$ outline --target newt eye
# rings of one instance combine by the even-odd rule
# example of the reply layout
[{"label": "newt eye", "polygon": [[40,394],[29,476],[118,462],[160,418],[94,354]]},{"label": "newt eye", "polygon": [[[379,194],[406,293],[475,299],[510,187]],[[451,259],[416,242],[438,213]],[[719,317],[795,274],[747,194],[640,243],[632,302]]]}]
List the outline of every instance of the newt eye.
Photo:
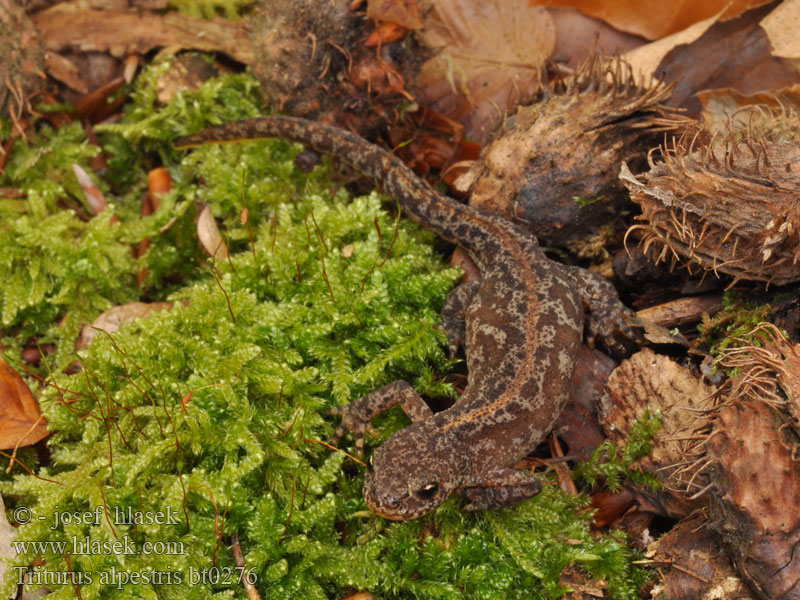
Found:
[{"label": "newt eye", "polygon": [[437,482],[430,482],[421,487],[417,492],[417,495],[421,498],[426,500],[433,498],[437,491],[439,486]]}]

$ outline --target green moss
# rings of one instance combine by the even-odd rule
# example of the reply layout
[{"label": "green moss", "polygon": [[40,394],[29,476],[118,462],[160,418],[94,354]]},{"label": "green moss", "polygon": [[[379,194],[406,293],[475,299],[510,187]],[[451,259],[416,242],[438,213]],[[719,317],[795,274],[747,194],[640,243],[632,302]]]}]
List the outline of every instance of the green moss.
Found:
[{"label": "green moss", "polygon": [[[38,261],[48,268],[47,289],[28,305],[9,302],[9,340],[19,348],[21,335],[50,335],[60,351],[40,400],[52,431],[50,462],[34,477],[21,472],[0,484],[0,493],[15,506],[29,506],[35,518],[17,530],[15,566],[24,567],[42,553],[49,574],[71,570],[83,576],[82,598],[246,598],[230,552],[231,535],[238,534],[249,572],[262,598],[337,598],[354,589],[367,589],[383,598],[557,598],[564,592],[557,578],[567,564],[608,581],[610,598],[634,598],[646,572],[631,566],[631,553],[617,537],[593,538],[583,497],[570,497],[550,485],[537,497],[510,509],[464,515],[456,497],[426,519],[391,524],[365,510],[361,495],[362,469],[316,441],[328,440],[336,423],[325,411],[395,379],[404,378],[425,393],[453,393],[434,374],[448,369],[437,313],[459,274],[434,253],[430,234],[386,212],[378,194],[351,199],[344,191],[332,189],[325,166],[303,176],[292,165],[298,147],[276,140],[229,146],[200,147],[183,156],[169,148],[173,138],[210,123],[256,113],[255,81],[245,76],[219,78],[192,94],[179,94],[167,107],[157,107],[153,90],[157,67],[144,73],[120,124],[106,127],[100,144],[130,161],[113,165],[100,183],[118,208],[121,223],[110,225],[111,209],[84,224],[62,205],[64,198],[80,199],[65,174],[59,191],[42,203],[44,229],[32,226],[26,202],[14,211],[4,239],[14,258],[8,267],[13,274]],[[69,376],[60,367],[74,359],[71,336],[50,331],[60,314],[74,314],[75,323],[93,318],[106,306],[144,297],[174,300],[173,309],[127,325],[112,336],[102,335],[77,355],[83,369]],[[208,203],[231,247],[231,260],[209,263],[194,236],[195,200]],[[161,164],[173,175],[173,189],[155,215],[141,220],[134,209],[147,169]],[[170,522],[130,524],[114,520],[115,509],[169,514]],[[382,437],[368,441],[368,451],[408,421],[398,409],[375,421]],[[133,542],[133,554],[114,553],[112,546],[82,555],[72,545],[87,538],[96,543]],[[129,244],[147,236],[152,249],[138,262],[130,258]],[[47,583],[54,599],[76,597],[71,584]],[[84,148],[77,130],[54,134],[56,139]],[[144,289],[134,287],[134,274],[143,266],[151,272]],[[66,550],[18,545],[24,542],[65,542]],[[13,570],[0,591],[8,595],[14,584]],[[93,511],[87,520],[54,518]],[[190,586],[192,575],[206,574],[206,581]],[[46,177],[45,170],[29,172],[38,181]],[[239,215],[246,204],[249,219],[243,225]],[[103,584],[103,573],[119,576]],[[53,240],[58,226],[64,241]]]},{"label": "green moss", "polygon": [[250,4],[244,0],[169,0],[168,7],[173,10],[194,16],[209,19],[216,16],[221,16],[231,20],[238,20],[242,12]]},{"label": "green moss", "polygon": [[758,337],[750,335],[757,325],[766,320],[771,307],[769,303],[762,304],[743,300],[735,291],[727,291],[723,294],[722,305],[722,310],[711,317],[704,315],[702,321],[698,326],[700,336],[696,342],[706,348],[710,355],[716,359],[720,357],[726,349],[747,345],[762,346],[763,340]]},{"label": "green moss", "polygon": [[595,449],[590,460],[578,464],[574,471],[575,476],[592,486],[601,478],[610,491],[618,491],[623,481],[627,480],[638,486],[647,486],[655,490],[659,489],[661,485],[658,479],[651,474],[632,468],[635,461],[649,454],[652,450],[653,438],[660,427],[660,415],[647,410],[635,420],[621,449],[608,440]]}]

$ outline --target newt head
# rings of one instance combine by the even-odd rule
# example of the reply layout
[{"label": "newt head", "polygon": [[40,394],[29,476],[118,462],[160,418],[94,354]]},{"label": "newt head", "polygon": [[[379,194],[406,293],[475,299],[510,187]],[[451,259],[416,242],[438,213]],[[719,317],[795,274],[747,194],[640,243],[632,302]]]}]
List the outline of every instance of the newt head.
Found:
[{"label": "newt head", "polygon": [[469,473],[470,465],[469,455],[460,441],[437,430],[424,420],[397,432],[376,449],[368,461],[363,493],[367,507],[380,516],[392,520],[410,520],[421,516],[433,510],[455,491],[461,488]]}]

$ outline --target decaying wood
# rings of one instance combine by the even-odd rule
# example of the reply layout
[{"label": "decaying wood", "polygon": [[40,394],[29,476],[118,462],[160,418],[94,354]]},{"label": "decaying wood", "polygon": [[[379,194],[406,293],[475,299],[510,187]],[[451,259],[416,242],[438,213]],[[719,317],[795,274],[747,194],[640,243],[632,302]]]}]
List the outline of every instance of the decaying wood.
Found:
[{"label": "decaying wood", "polygon": [[584,345],[580,349],[569,397],[566,404],[554,426],[554,431],[568,446],[568,454],[582,460],[588,460],[594,449],[604,441],[604,434],[597,417],[598,404],[608,377],[616,365],[611,358],[597,350],[591,349]]},{"label": "decaying wood", "polygon": [[662,304],[637,311],[637,316],[642,319],[667,328],[671,328],[700,321],[702,315],[713,315],[722,308],[722,296],[718,293],[709,295],[679,298]]},{"label": "decaying wood", "polygon": [[668,533],[648,546],[645,564],[657,568],[661,580],[651,592],[651,599],[656,600],[751,600],[752,596],[748,588],[735,572],[729,558],[722,548],[718,536],[707,528],[706,519],[700,514],[680,522]]},{"label": "decaying wood", "polygon": [[92,51],[107,52],[116,57],[123,57],[133,53],[143,54],[155,48],[192,49],[213,52],[222,52],[240,62],[247,64],[253,61],[253,54],[244,25],[221,18],[203,19],[179,13],[156,14],[144,12],[113,11],[77,9],[69,4],[59,4],[33,16],[33,21],[39,30],[46,50],[56,52],[63,52],[68,50],[85,52]]}]

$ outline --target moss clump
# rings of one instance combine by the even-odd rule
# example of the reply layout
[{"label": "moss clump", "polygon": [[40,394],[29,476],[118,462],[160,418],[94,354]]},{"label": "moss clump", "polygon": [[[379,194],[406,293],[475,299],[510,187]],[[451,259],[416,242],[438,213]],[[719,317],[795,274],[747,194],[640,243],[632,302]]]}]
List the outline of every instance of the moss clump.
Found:
[{"label": "moss clump", "polygon": [[638,459],[648,455],[652,449],[654,437],[661,425],[660,415],[646,410],[632,425],[621,450],[613,443],[607,440],[595,449],[590,459],[577,465],[574,472],[575,476],[592,486],[601,478],[610,491],[617,491],[626,479],[638,486],[647,486],[655,490],[660,489],[661,483],[655,476],[635,468],[635,464]]},{"label": "moss clump", "polygon": [[766,320],[770,310],[770,303],[762,304],[744,300],[734,291],[725,291],[722,300],[722,309],[712,317],[704,315],[698,329],[700,336],[695,343],[700,344],[708,349],[708,353],[717,361],[724,353],[726,349],[752,344],[759,347],[763,344],[763,340],[750,334],[759,324]]},{"label": "moss clump", "polygon": [[[432,251],[433,236],[385,212],[378,194],[353,199],[331,188],[325,167],[303,176],[292,166],[297,147],[277,140],[196,149],[184,157],[170,150],[170,140],[206,123],[197,115],[244,117],[255,104],[232,99],[228,114],[218,104],[232,89],[252,89],[246,78],[223,78],[158,108],[151,101],[152,70],[141,79],[133,103],[119,125],[106,128],[100,143],[134,156],[128,176],[113,167],[102,184],[119,203],[120,225],[110,226],[106,212],[75,231],[77,239],[93,226],[121,247],[146,235],[152,238],[151,250],[137,263],[126,257],[125,278],[144,266],[170,285],[154,280],[142,292],[125,285],[104,303],[166,297],[176,302],[172,309],[132,323],[112,336],[101,335],[77,355],[83,369],[71,376],[56,367],[39,400],[52,430],[50,462],[33,476],[22,473],[0,484],[0,491],[12,506],[29,506],[34,518],[18,529],[13,565],[25,569],[40,554],[46,561],[35,580],[46,582],[54,599],[76,597],[68,575],[58,582],[58,574],[72,571],[83,598],[246,598],[240,577],[251,577],[262,598],[336,598],[353,589],[368,589],[384,598],[556,598],[564,592],[558,575],[567,564],[609,581],[611,598],[632,599],[646,572],[631,566],[631,553],[618,538],[591,536],[583,498],[570,497],[550,486],[539,496],[511,509],[464,516],[455,497],[434,514],[415,522],[389,523],[364,510],[361,468],[314,441],[329,439],[335,424],[325,411],[399,377],[431,396],[449,391],[432,375],[447,368],[437,312],[459,274]],[[229,239],[231,260],[206,264],[193,232],[194,199],[206,201]],[[130,205],[154,157],[173,174],[173,190],[153,218],[139,219]],[[376,420],[382,439],[407,422],[397,409]],[[241,540],[246,573],[236,571],[229,545],[234,534]],[[118,509],[126,516],[140,511],[145,523],[116,518]],[[74,216],[61,207],[59,196],[47,214]],[[51,323],[43,314],[31,329],[46,332]],[[12,570],[0,592],[10,594],[17,574]],[[64,356],[72,360],[71,340],[59,337]],[[64,542],[65,548],[33,546],[25,542]],[[64,273],[60,286],[73,286],[72,274]],[[93,305],[83,313],[92,319],[102,307]],[[21,236],[12,240],[18,254],[24,246]],[[163,224],[174,217],[170,230],[159,232]],[[246,205],[247,224],[239,218]],[[37,306],[48,307],[47,296]]]}]

